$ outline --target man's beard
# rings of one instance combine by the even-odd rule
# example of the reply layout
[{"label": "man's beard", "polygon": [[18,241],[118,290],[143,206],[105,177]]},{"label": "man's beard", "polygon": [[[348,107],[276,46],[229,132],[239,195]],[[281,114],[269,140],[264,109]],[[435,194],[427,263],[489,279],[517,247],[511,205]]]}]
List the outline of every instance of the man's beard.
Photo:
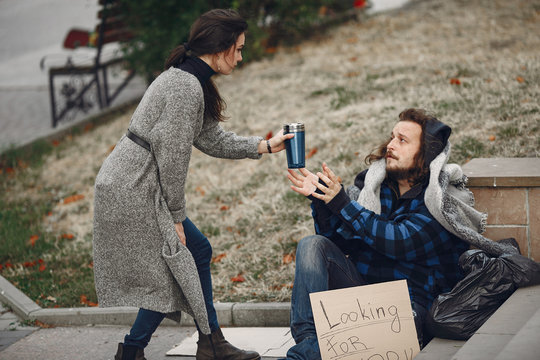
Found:
[{"label": "man's beard", "polygon": [[416,170],[413,166],[409,168],[400,168],[388,169],[388,167],[386,171],[388,177],[396,181],[401,180],[405,180],[412,179],[414,178],[416,174]]},{"label": "man's beard", "polygon": [[[387,165],[386,171],[388,177],[396,181],[401,180],[408,180],[413,179],[416,175],[416,167],[412,166],[408,168],[401,168],[399,167],[390,169]],[[397,161],[398,159],[390,150],[387,155]]]}]

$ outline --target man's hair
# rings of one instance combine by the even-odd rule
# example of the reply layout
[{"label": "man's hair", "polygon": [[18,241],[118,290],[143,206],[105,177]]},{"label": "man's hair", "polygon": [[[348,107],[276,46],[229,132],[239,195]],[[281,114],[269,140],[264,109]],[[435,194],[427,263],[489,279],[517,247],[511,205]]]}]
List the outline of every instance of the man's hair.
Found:
[{"label": "man's hair", "polygon": [[[433,120],[435,118],[422,109],[409,108],[403,111],[399,114],[399,121],[408,121],[416,123],[420,125],[422,129],[420,140],[420,147],[414,158],[414,165],[410,172],[411,176],[408,180],[411,186],[423,182],[427,177],[429,173],[429,164],[426,164],[425,157],[425,131],[426,123]],[[391,140],[389,137],[385,142],[374,149],[365,159],[366,164],[370,165],[374,162],[381,159],[386,158],[387,151],[387,147]]]}]

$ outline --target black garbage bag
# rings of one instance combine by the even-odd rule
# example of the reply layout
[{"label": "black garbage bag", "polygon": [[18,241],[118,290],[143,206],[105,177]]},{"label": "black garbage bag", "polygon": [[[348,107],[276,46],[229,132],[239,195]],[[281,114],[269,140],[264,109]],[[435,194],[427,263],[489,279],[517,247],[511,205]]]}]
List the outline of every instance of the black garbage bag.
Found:
[{"label": "black garbage bag", "polygon": [[532,260],[519,254],[503,255],[496,258],[489,257],[483,250],[469,250],[462,254],[459,260],[459,265],[463,270],[465,276],[450,292],[439,295],[432,305],[426,320],[426,328],[431,335],[442,338],[460,340],[468,340],[487,320],[512,294],[518,287],[522,287],[540,284],[540,265]]}]

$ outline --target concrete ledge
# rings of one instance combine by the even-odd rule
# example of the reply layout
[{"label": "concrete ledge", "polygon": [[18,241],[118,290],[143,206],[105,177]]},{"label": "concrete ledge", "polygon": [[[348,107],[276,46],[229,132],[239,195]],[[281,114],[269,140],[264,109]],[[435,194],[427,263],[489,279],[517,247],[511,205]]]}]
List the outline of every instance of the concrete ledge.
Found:
[{"label": "concrete ledge", "polygon": [[234,326],[243,327],[289,327],[290,321],[290,303],[236,303],[233,307],[233,316]]},{"label": "concrete ledge", "polygon": [[40,310],[42,308],[34,302],[17,288],[4,278],[5,277],[0,276],[0,301],[8,305],[18,316],[24,320],[29,319],[29,314],[34,311]]},{"label": "concrete ledge", "polygon": [[[61,326],[88,325],[132,325],[138,312],[138,308],[132,307],[116,307],[106,308],[92,307],[43,309],[4,278],[0,275],[0,301],[6,304],[21,318],[25,320],[37,320],[46,324]],[[234,327],[289,327],[289,317],[290,303],[286,303],[215,303],[218,319],[221,326]],[[182,318],[180,324],[168,319],[164,320],[163,325],[174,326],[195,326],[193,318],[186,313],[182,313]]]}]

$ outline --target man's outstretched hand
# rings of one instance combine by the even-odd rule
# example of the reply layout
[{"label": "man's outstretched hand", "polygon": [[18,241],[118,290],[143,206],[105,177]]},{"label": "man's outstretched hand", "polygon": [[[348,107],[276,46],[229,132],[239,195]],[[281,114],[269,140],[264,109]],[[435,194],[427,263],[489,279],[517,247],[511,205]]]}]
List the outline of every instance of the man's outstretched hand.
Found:
[{"label": "man's outstretched hand", "polygon": [[317,177],[321,179],[326,185],[321,184],[318,180],[313,183],[324,195],[314,192],[312,194],[314,197],[323,201],[327,204],[340,192],[342,188],[341,183],[339,179],[329,167],[323,162],[322,167],[323,172],[318,172]]},{"label": "man's outstretched hand", "polygon": [[312,195],[316,189],[314,183],[318,183],[319,180],[317,176],[306,169],[301,167],[298,172],[288,169],[287,177],[292,182],[291,189],[294,191],[305,196]]}]

